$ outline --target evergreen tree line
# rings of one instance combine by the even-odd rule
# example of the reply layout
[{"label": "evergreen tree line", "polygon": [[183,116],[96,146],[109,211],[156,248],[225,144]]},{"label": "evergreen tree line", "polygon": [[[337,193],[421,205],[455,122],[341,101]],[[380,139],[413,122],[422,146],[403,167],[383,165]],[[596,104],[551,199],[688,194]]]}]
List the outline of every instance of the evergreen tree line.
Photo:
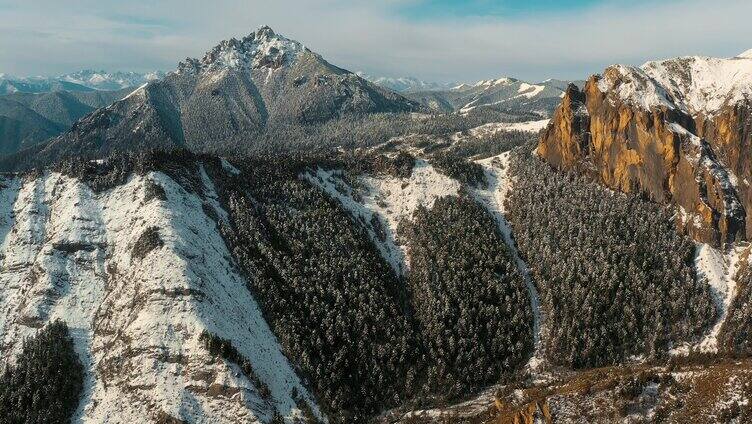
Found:
[{"label": "evergreen tree line", "polygon": [[415,224],[403,228],[411,251],[418,259],[407,283],[395,274],[371,242],[364,227],[320,189],[299,178],[300,171],[315,164],[280,160],[239,164],[241,175],[233,176],[214,166],[210,171],[232,223],[221,230],[235,258],[248,277],[249,286],[288,356],[300,369],[328,416],[336,422],[360,422],[389,407],[430,398],[462,396],[490,382],[497,382],[520,367],[532,350],[531,313],[523,282],[504,247],[493,220],[484,209],[465,196],[442,199],[434,209],[417,212]]},{"label": "evergreen tree line", "polygon": [[737,293],[729,308],[727,317],[723,324],[718,337],[718,342],[719,350],[726,353],[738,356],[746,356],[752,354],[752,268],[747,263],[741,267],[735,278],[737,285]]},{"label": "evergreen tree line", "polygon": [[65,323],[59,320],[49,324],[38,332],[36,336],[23,341],[22,351],[17,358],[15,365],[7,365],[0,376],[0,424],[55,424],[69,422],[78,405],[83,388],[84,369],[74,349],[74,344]]},{"label": "evergreen tree line", "polygon": [[633,356],[662,357],[672,343],[697,339],[717,316],[707,284],[697,278],[693,265],[694,242],[678,233],[672,220],[672,210],[644,200],[637,196],[612,192],[574,173],[555,170],[532,154],[531,145],[513,151],[509,170],[514,179],[514,187],[507,200],[508,214],[520,252],[531,268],[540,292],[547,319],[544,340],[547,354],[552,363],[576,368],[600,366],[619,363]]},{"label": "evergreen tree line", "polygon": [[481,159],[495,156],[523,145],[537,139],[538,135],[529,132],[517,131],[501,131],[493,133],[481,135],[464,139],[460,142],[454,143],[446,150],[453,155],[460,157],[476,159]]},{"label": "evergreen tree line", "polygon": [[364,228],[353,225],[347,212],[320,190],[298,177],[304,162],[270,160],[238,164],[241,174],[233,177],[218,166],[210,170],[222,202],[231,219],[231,227],[222,226],[222,233],[232,250],[233,257],[246,274],[249,287],[291,361],[296,364],[325,412],[336,422],[360,422],[380,411],[381,405],[401,403],[412,382],[407,376],[410,364],[415,364],[417,340],[406,311],[407,301],[402,285],[371,242]]},{"label": "evergreen tree line", "polygon": [[482,166],[475,162],[470,161],[462,157],[449,153],[441,152],[431,156],[430,163],[439,172],[468,186],[479,187],[484,187],[488,184],[484,170]]},{"label": "evergreen tree line", "polygon": [[412,221],[405,221],[400,228],[400,236],[408,240],[408,252],[411,267],[407,280],[416,317],[423,342],[428,384],[433,390],[449,397],[466,395],[473,389],[499,382],[500,377],[510,374],[522,366],[532,351],[532,313],[523,278],[513,262],[507,248],[497,231],[495,222],[484,208],[467,195],[438,198],[431,210],[421,206],[415,213]]}]

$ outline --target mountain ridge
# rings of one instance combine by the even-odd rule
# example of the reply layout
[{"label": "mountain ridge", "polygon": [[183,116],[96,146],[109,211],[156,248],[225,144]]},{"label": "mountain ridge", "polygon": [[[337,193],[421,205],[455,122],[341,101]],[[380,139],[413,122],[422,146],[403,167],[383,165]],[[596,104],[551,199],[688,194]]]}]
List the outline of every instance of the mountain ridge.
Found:
[{"label": "mountain ridge", "polygon": [[105,155],[114,150],[186,147],[200,151],[246,149],[253,148],[253,142],[269,129],[323,123],[343,116],[418,111],[420,106],[398,94],[378,87],[350,72],[330,64],[319,55],[305,48],[302,44],[279,35],[265,25],[242,39],[225,39],[199,59],[189,58],[179,63],[175,71],[167,73],[164,78],[146,83],[128,95],[105,108],[99,109],[77,121],[68,132],[35,148],[35,155],[46,162],[68,155]]},{"label": "mountain ridge", "polygon": [[600,75],[593,75],[582,90],[571,85],[538,145],[538,153],[556,167],[580,169],[612,188],[628,192],[642,192],[659,202],[673,202],[681,208],[679,226],[699,240],[720,245],[748,237],[752,232],[752,221],[746,211],[752,210],[752,197],[749,182],[752,177],[748,151],[752,136],[750,107],[752,103],[752,59],[741,57],[723,59],[689,56],[661,61],[648,62],[639,68],[621,65],[610,66]]},{"label": "mountain ridge", "polygon": [[16,77],[5,74],[0,74],[0,93],[4,94],[23,93],[42,93],[54,91],[66,91],[83,92],[96,90],[103,91],[116,91],[141,85],[146,82],[158,79],[165,75],[159,71],[143,73],[118,71],[108,72],[101,70],[84,69],[80,71],[48,77],[37,76],[31,77]]}]

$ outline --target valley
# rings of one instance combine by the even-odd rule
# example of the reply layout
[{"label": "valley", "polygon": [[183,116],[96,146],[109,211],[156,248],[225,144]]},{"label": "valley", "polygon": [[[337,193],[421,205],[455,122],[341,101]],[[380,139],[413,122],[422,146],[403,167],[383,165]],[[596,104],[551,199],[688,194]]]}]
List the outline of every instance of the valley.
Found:
[{"label": "valley", "polygon": [[263,26],[242,37],[222,41],[198,59],[186,59],[168,74],[84,71],[48,78],[0,78],[0,169],[0,422],[54,422],[62,416],[75,423],[232,423],[409,423],[748,422],[749,416],[752,301],[749,232],[752,57],[749,52],[731,58],[683,57],[634,66],[614,65],[584,81],[547,80],[536,83],[504,77],[457,85],[356,74],[332,64],[304,45]]}]

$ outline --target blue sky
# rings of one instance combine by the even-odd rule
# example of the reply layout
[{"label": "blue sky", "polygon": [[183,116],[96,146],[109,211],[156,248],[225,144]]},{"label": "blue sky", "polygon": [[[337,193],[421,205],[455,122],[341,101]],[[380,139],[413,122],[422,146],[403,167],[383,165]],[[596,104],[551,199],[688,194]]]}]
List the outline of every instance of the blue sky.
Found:
[{"label": "blue sky", "polygon": [[459,82],[509,76],[535,81],[548,78],[581,79],[614,63],[640,64],[648,60],[695,54],[726,58],[752,48],[752,0],[641,0],[630,2],[611,0],[468,0],[464,1],[432,0],[206,0],[33,0],[0,0],[0,72],[18,75],[58,74],[88,67],[109,70],[172,70],[184,57],[198,57],[222,39],[244,36],[262,24],[271,25],[277,32],[302,42],[334,64],[352,70],[387,76],[413,76],[427,80]]}]

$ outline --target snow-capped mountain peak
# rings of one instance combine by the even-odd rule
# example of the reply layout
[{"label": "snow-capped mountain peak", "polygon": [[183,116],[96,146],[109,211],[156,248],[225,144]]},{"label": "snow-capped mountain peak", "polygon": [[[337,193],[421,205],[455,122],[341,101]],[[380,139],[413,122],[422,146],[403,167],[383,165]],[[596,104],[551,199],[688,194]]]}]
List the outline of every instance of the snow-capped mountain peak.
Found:
[{"label": "snow-capped mountain peak", "polygon": [[255,31],[239,40],[235,38],[224,40],[205,54],[201,60],[188,58],[179,65],[179,71],[194,70],[249,69],[256,69],[263,68],[276,69],[290,63],[302,53],[309,50],[302,44],[277,34],[268,26],[261,26]]},{"label": "snow-capped mountain peak", "polygon": [[743,54],[736,58],[727,59],[693,56],[645,63],[641,68],[646,74],[665,89],[671,96],[680,109],[685,109],[694,115],[700,113],[711,114],[727,104],[734,103],[752,94],[752,51]]},{"label": "snow-capped mountain peak", "polygon": [[490,87],[500,85],[505,85],[517,82],[517,80],[513,78],[506,77],[502,77],[502,78],[478,81],[475,85],[475,87]]},{"label": "snow-capped mountain peak", "polygon": [[733,58],[717,58],[698,56],[687,56],[664,60],[648,62],[639,67],[620,65],[613,65],[606,69],[598,81],[598,87],[603,92],[612,92],[621,100],[646,110],[658,107],[680,110],[695,116],[700,114],[711,115],[717,112],[727,105],[733,105],[746,98],[752,97],[752,51]]},{"label": "snow-capped mountain peak", "polygon": [[101,70],[95,70],[88,69],[61,75],[55,78],[58,80],[72,83],[95,89],[113,90],[139,86],[147,82],[162,78],[165,74],[159,71],[144,73],[116,71],[118,72],[108,72]]},{"label": "snow-capped mountain peak", "polygon": [[735,57],[739,58],[752,59],[752,49],[750,49],[742,53]]},{"label": "snow-capped mountain peak", "polygon": [[413,77],[383,77],[373,76],[359,70],[356,75],[374,84],[397,92],[404,93],[427,91],[433,91],[444,90],[449,88],[457,83],[447,83],[429,82]]}]

